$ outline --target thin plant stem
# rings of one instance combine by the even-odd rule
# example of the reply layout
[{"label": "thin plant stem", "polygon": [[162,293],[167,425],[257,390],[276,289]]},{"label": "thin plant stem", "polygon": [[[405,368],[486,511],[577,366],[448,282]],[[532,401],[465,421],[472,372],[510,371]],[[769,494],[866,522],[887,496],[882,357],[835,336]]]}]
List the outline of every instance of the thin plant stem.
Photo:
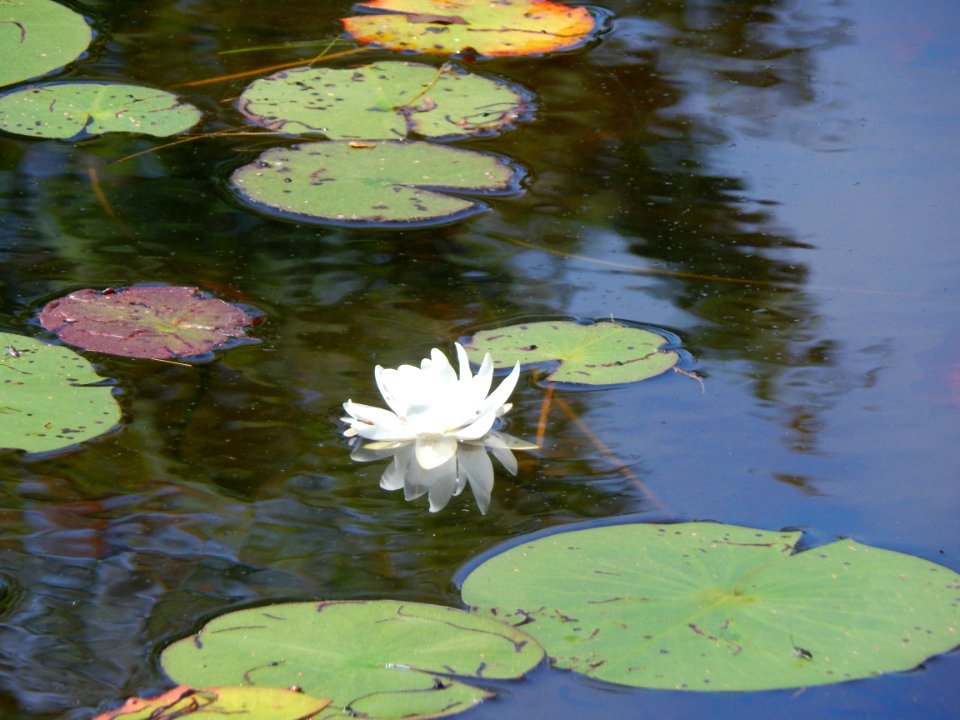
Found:
[{"label": "thin plant stem", "polygon": [[401,107],[410,107],[418,100],[425,95],[450,68],[449,63],[445,63],[440,66],[433,77],[422,89]]},{"label": "thin plant stem", "polygon": [[91,183],[91,187],[96,197],[107,216],[116,221],[120,222],[121,218],[109,201],[104,192],[99,179],[99,174],[96,167],[91,164],[87,166],[87,173]]},{"label": "thin plant stem", "polygon": [[243,136],[276,136],[276,133],[267,129],[253,130],[222,131],[188,136],[174,141],[140,151],[111,161],[111,163],[119,163],[174,146],[209,138]]},{"label": "thin plant stem", "polygon": [[365,46],[326,55],[322,54],[305,63],[302,59],[276,65],[258,68],[231,74],[176,84],[170,87],[176,88],[181,87],[196,87],[223,82],[302,65],[310,66],[321,60],[329,60],[361,53],[367,51]]},{"label": "thin plant stem", "polygon": [[110,202],[100,180],[98,168],[91,159],[86,162],[86,171],[90,181],[91,188],[100,205],[105,213],[127,237],[134,238],[135,234],[131,227],[126,223]]},{"label": "thin plant stem", "polygon": [[536,443],[540,448],[544,447],[547,418],[549,413],[551,401],[554,393],[554,384],[548,385],[542,403],[541,410],[538,422],[536,437]]},{"label": "thin plant stem", "polygon": [[613,451],[589,426],[573,409],[563,397],[555,396],[554,402],[576,425],[579,430],[591,441],[602,456],[617,469],[619,473],[644,495],[645,499],[653,505],[657,510],[665,510],[665,505],[653,491],[622,462]]}]

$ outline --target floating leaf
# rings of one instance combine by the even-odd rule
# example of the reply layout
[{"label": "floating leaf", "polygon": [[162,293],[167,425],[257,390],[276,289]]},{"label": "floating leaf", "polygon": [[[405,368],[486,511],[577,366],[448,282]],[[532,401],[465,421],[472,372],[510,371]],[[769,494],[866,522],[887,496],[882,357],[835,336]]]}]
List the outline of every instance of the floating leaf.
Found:
[{"label": "floating leaf", "polygon": [[509,128],[526,114],[529,97],[527,92],[505,81],[466,72],[448,65],[438,69],[434,66],[404,62],[382,62],[348,69],[302,67],[282,71],[255,81],[245,89],[239,100],[239,110],[256,124],[289,134],[317,133],[332,139],[398,139],[414,133],[435,139],[446,139],[489,133]]},{"label": "floating leaf", "polygon": [[467,709],[493,694],[452,677],[489,680],[520,677],[542,660],[542,648],[524,633],[508,625],[452,608],[382,600],[281,604],[232,612],[208,622],[201,631],[164,649],[161,659],[164,670],[177,682],[199,686],[248,685],[259,687],[300,687],[304,692],[333,698],[333,705],[322,717],[334,712],[369,718],[417,718],[449,715]]},{"label": "floating leaf", "polygon": [[341,19],[347,33],[360,43],[373,43],[397,51],[410,50],[423,53],[446,55],[460,53],[490,56],[515,56],[547,53],[577,48],[589,40],[596,29],[596,21],[587,8],[569,6],[546,0],[385,0],[371,0],[356,6],[376,13]]},{"label": "floating leaf", "polygon": [[120,422],[120,409],[109,387],[101,385],[90,386],[105,381],[93,369],[89,362],[70,349],[51,345],[20,335],[0,333],[0,350],[3,354],[0,364],[0,447],[21,449],[30,452],[46,452],[62,449],[88,440],[111,430]]},{"label": "floating leaf", "polygon": [[163,286],[145,286],[116,290],[110,289],[100,292],[93,289],[84,289],[48,303],[40,313],[40,324],[46,329],[56,333],[63,341],[90,350],[129,357],[160,359],[201,356],[237,338],[243,338],[245,330],[255,319],[239,307],[214,298],[191,287]]},{"label": "floating leaf", "polygon": [[772,532],[708,522],[669,525],[639,524],[610,526],[549,535],[506,550],[473,569],[461,587],[464,601],[469,605],[518,624],[540,641],[557,665],[602,680],[639,687],[715,691],[772,689],[827,684],[913,668],[930,656],[950,650],[960,642],[960,574],[918,558],[843,540],[794,554],[800,532]]},{"label": "floating leaf", "polygon": [[231,177],[231,184],[243,201],[265,212],[293,220],[340,225],[374,225],[388,227],[422,226],[457,220],[484,210],[486,206],[478,201],[447,195],[445,191],[459,191],[471,194],[503,194],[517,191],[521,171],[501,157],[423,142],[384,141],[362,142],[331,141],[296,145],[290,148],[272,148],[261,154],[255,162],[238,168]]},{"label": "floating leaf", "polygon": [[510,367],[519,361],[522,365],[557,364],[549,373],[548,380],[555,382],[595,385],[619,384],[644,380],[667,371],[679,362],[679,353],[665,348],[669,339],[652,331],[611,322],[585,324],[564,320],[526,323],[478,332],[463,344],[472,360],[479,363],[485,353],[490,353],[497,367]]},{"label": "floating leaf", "polygon": [[92,30],[82,16],[70,9],[50,0],[3,0],[0,4],[0,58],[4,59],[0,66],[0,86],[23,81],[46,74],[74,60],[84,52],[92,40]]},{"label": "floating leaf", "polygon": [[192,720],[221,720],[226,717],[237,718],[244,720],[308,720],[315,717],[330,704],[329,700],[309,696],[291,689],[276,688],[226,687],[197,690],[182,685],[153,698],[129,698],[121,708],[97,716],[94,720],[177,720],[181,718]]},{"label": "floating leaf", "polygon": [[0,97],[0,129],[17,134],[43,138],[72,139],[114,132],[136,133],[157,136],[167,136],[185,131],[198,122],[201,116],[199,110],[168,92],[146,87],[118,83],[65,82],[28,86],[14,90]]}]

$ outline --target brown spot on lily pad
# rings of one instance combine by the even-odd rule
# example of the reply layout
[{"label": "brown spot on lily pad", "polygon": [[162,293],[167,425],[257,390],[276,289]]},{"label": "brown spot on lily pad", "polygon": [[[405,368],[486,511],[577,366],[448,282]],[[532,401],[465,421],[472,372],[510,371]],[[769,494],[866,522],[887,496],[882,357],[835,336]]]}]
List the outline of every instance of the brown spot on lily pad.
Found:
[{"label": "brown spot on lily pad", "polygon": [[66,343],[89,350],[128,357],[155,359],[187,358],[202,359],[215,349],[246,339],[245,330],[259,318],[242,308],[215,298],[193,287],[173,286],[139,286],[116,290],[83,289],[50,302],[42,309],[39,318],[42,327],[53,332]]}]

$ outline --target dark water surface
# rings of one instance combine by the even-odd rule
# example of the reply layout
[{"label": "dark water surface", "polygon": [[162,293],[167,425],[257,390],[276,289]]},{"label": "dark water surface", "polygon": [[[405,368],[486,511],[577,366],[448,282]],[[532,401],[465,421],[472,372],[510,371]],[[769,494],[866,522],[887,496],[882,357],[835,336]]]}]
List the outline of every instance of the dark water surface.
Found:
[{"label": "dark water surface", "polygon": [[[590,50],[553,58],[485,62],[481,68],[524,84],[537,94],[537,119],[502,137],[465,144],[510,155],[531,170],[523,196],[491,200],[492,210],[458,225],[408,233],[315,228],[262,218],[236,205],[222,189],[225,175],[264,147],[256,139],[218,138],[173,147],[115,165],[116,159],[161,143],[116,135],[73,144],[0,137],[0,329],[46,336],[30,322],[43,302],[75,289],[157,282],[194,285],[265,312],[259,344],[228,350],[215,362],[192,367],[90,356],[122,389],[125,427],[78,450],[39,459],[3,452],[0,491],[0,580],[11,591],[0,611],[0,718],[87,718],[127,695],[165,687],[154,661],[158,649],[211,614],[269,599],[392,598],[458,605],[452,577],[463,562],[501,542],[541,528],[630,513],[647,520],[707,519],[766,528],[801,527],[812,545],[844,536],[960,568],[958,419],[960,415],[960,204],[957,199],[960,158],[960,4],[885,0],[764,2],[606,0],[615,17],[609,34]],[[372,367],[415,361],[476,328],[541,316],[612,317],[677,331],[706,385],[672,374],[623,389],[563,394],[575,413],[606,446],[603,450],[567,415],[554,408],[542,452],[524,455],[517,479],[498,474],[491,511],[482,517],[466,492],[437,515],[377,488],[382,465],[353,465],[336,421],[344,399],[379,404]],[[77,78],[129,79],[167,89],[181,82],[306,57],[310,51],[271,50],[223,56],[221,50],[333,37],[350,2],[235,0],[70,3],[93,19],[100,33],[93,53],[69,74]],[[802,691],[710,695],[621,689],[543,668],[464,717],[569,720],[591,717],[957,718],[960,714],[959,658],[953,652],[914,672]],[[229,102],[246,84],[240,79],[183,92],[207,112],[206,131],[240,123]],[[533,438],[544,392],[524,376],[513,399],[510,433]]]}]

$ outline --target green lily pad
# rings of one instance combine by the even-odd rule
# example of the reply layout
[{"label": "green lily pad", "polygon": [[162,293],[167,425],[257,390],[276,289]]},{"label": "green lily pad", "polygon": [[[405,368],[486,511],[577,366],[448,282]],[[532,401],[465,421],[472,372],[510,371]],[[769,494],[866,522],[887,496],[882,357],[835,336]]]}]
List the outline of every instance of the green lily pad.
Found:
[{"label": "green lily pad", "polygon": [[518,625],[541,642],[557,666],[605,681],[639,687],[709,691],[757,690],[822,685],[909,669],[960,644],[960,574],[922,559],[845,540],[795,553],[800,532],[775,532],[709,523],[689,523],[670,525],[638,524],[601,527],[540,537],[490,558],[471,572],[461,586],[464,603]]},{"label": "green lily pad", "polygon": [[232,612],[208,622],[200,632],[168,646],[161,655],[163,669],[176,682],[196,686],[244,685],[260,687],[299,687],[307,694],[332,698],[332,706],[319,717],[410,718],[438,717],[460,712],[493,695],[464,681],[518,678],[539,663],[544,655],[541,647],[526,634],[510,626],[460,610],[429,605],[381,600],[281,604]]},{"label": "green lily pad", "polygon": [[96,373],[89,362],[68,348],[50,345],[28,337],[0,332],[0,379],[0,447],[20,449],[33,453],[58,450],[78,444],[107,432],[120,422],[120,409],[110,387],[94,384],[103,383],[105,379]]},{"label": "green lily pad", "polygon": [[41,326],[57,335],[63,341],[86,349],[120,356],[150,359],[193,358],[205,359],[212,350],[244,338],[245,329],[256,319],[239,307],[212,297],[192,287],[170,286],[143,286],[116,290],[83,289],[52,301],[43,308],[39,317]]},{"label": "green lily pad", "polygon": [[3,0],[0,4],[0,57],[3,61],[0,65],[0,86],[28,80],[48,73],[78,58],[88,47],[92,39],[92,30],[83,17],[71,9],[50,0]]},{"label": "green lily pad", "polygon": [[489,56],[516,56],[546,53],[574,49],[586,43],[596,31],[597,24],[587,7],[572,7],[547,0],[444,0],[372,0],[356,5],[372,14],[340,19],[346,32],[360,43],[373,43],[392,50],[447,55],[459,53]]},{"label": "green lily pad", "polygon": [[231,185],[243,202],[264,212],[290,220],[349,226],[414,227],[455,221],[484,210],[487,206],[478,201],[447,195],[447,190],[470,194],[504,194],[517,192],[522,171],[501,157],[424,142],[380,141],[362,142],[330,141],[295,145],[289,148],[272,148],[261,154],[256,161],[237,169],[231,176]]},{"label": "green lily pad", "polygon": [[200,120],[201,114],[198,109],[165,91],[130,84],[90,82],[64,82],[28,86],[11,91],[0,97],[0,130],[32,137],[63,139],[74,139],[114,132],[138,133],[161,137],[186,131]]},{"label": "green lily pad", "polygon": [[256,124],[289,134],[319,134],[331,139],[402,139],[413,133],[434,139],[449,139],[473,135],[488,134],[508,128],[528,114],[529,93],[505,81],[466,72],[449,65],[439,68],[429,65],[404,62],[381,62],[358,67],[341,69],[301,67],[282,71],[255,81],[243,91],[238,104],[240,111]]},{"label": "green lily pad", "polygon": [[223,687],[197,690],[184,686],[179,686],[158,696],[150,698],[129,698],[121,708],[98,715],[94,720],[206,720],[223,720],[226,716],[243,720],[308,720],[316,717],[331,702],[326,699],[312,697],[292,689],[249,687]]},{"label": "green lily pad", "polygon": [[553,366],[546,377],[551,382],[590,385],[620,384],[644,380],[666,372],[679,362],[679,353],[664,347],[670,342],[662,335],[648,330],[605,321],[592,324],[584,324],[567,320],[523,323],[479,332],[463,343],[471,359],[478,364],[486,352],[492,356],[496,368],[511,367],[518,361],[524,366],[543,364]]}]

